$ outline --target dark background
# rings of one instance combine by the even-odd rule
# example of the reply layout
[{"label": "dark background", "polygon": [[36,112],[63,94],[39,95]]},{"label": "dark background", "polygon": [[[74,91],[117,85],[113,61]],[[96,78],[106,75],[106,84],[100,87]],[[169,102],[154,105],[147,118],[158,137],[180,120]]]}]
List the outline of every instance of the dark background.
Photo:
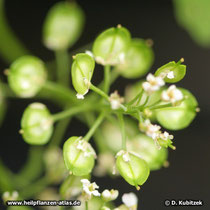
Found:
[{"label": "dark background", "polygon": [[[84,10],[86,14],[86,23],[84,33],[73,49],[77,48],[92,41],[99,32],[109,27],[121,24],[129,29],[133,37],[150,38],[154,39],[155,62],[152,68],[152,73],[160,66],[172,60],[178,61],[183,56],[187,67],[187,75],[178,85],[190,90],[197,98],[201,111],[191,125],[185,130],[174,132],[175,138],[176,151],[171,151],[169,156],[170,166],[168,169],[164,169],[151,173],[150,177],[139,192],[135,192],[139,198],[139,209],[144,210],[152,210],[173,209],[174,207],[164,207],[164,200],[169,199],[188,199],[203,200],[205,206],[199,207],[176,207],[178,209],[187,208],[210,209],[210,145],[208,132],[209,128],[209,122],[210,108],[209,104],[210,76],[210,49],[205,49],[201,48],[193,42],[187,32],[178,26],[174,17],[172,1],[168,0],[163,0],[115,1],[117,0],[109,1],[104,0],[96,1],[79,0],[78,2]],[[24,0],[6,0],[6,9],[9,22],[16,33],[19,37],[34,54],[47,61],[53,59],[53,53],[44,48],[41,42],[41,32],[43,20],[48,9],[57,1],[53,0],[32,1]],[[13,171],[17,171],[27,158],[27,152],[28,146],[23,141],[18,133],[21,116],[24,109],[31,101],[27,100],[18,100],[10,99],[8,112],[4,124],[0,127],[1,144],[0,149],[1,157]],[[94,179],[101,188],[115,188],[119,189],[121,195],[126,192],[135,191],[135,189],[127,184],[124,180],[120,179],[114,180],[107,178],[105,179]],[[65,137],[85,134],[88,128],[76,122],[69,127]],[[126,84],[134,82],[131,80],[121,79],[117,80],[113,88],[122,91]],[[46,102],[53,113],[59,109],[54,105]],[[0,65],[1,71],[8,66],[0,59]],[[95,82],[98,78],[101,78],[102,72],[98,71],[94,77]]]}]

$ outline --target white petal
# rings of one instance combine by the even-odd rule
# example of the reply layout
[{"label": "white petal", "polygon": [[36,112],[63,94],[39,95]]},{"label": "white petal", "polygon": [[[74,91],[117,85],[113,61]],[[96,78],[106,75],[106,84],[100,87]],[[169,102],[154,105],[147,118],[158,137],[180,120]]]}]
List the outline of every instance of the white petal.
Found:
[{"label": "white petal", "polygon": [[124,204],[128,207],[131,207],[137,205],[138,201],[138,200],[137,196],[133,193],[132,192],[130,193],[125,194],[122,196],[122,200]]}]

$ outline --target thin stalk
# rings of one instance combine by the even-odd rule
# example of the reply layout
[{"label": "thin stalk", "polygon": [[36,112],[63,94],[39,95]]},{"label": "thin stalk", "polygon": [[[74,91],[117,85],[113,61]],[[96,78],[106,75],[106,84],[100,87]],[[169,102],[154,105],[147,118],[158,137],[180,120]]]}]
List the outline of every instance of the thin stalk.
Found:
[{"label": "thin stalk", "polygon": [[64,118],[70,117],[77,114],[81,112],[89,111],[97,108],[92,105],[84,105],[82,106],[76,106],[72,107],[67,110],[65,110],[56,114],[52,115],[52,118],[54,122],[58,121],[59,120],[66,119]]},{"label": "thin stalk", "polygon": [[108,94],[109,93],[110,85],[110,72],[111,68],[110,65],[106,65],[104,69],[104,92]]},{"label": "thin stalk", "polygon": [[64,98],[68,101],[66,102],[77,102],[76,96],[75,96],[76,94],[68,88],[64,87],[63,86],[56,83],[55,82],[47,81],[44,86],[43,89],[51,91],[55,96],[59,95],[58,96],[62,95],[60,96],[66,97]]},{"label": "thin stalk", "polygon": [[35,182],[29,185],[23,189],[19,192],[21,197],[24,199],[28,199],[28,198],[32,197],[47,187],[50,183],[49,177],[47,176],[45,176],[41,178]]},{"label": "thin stalk", "polygon": [[88,203],[89,202],[85,201],[85,210],[88,210]]},{"label": "thin stalk", "polygon": [[3,59],[8,63],[10,63],[12,62],[19,57],[30,53],[28,51],[25,47],[15,35],[9,25],[6,19],[5,13],[4,0],[0,0],[0,54]]},{"label": "thin stalk", "polygon": [[109,96],[103,91],[92,84],[90,86],[91,91],[92,90],[103,97],[108,101],[109,101]]},{"label": "thin stalk", "polygon": [[150,107],[150,110],[159,109],[163,108],[172,107],[171,103],[166,104],[162,105],[152,107],[151,109]]},{"label": "thin stalk", "polygon": [[118,113],[118,116],[120,127],[122,138],[122,149],[125,150],[126,150],[126,138],[125,125],[123,117],[124,116],[120,113]]},{"label": "thin stalk", "polygon": [[138,99],[142,97],[144,91],[142,88],[141,90],[131,101],[126,104],[129,105],[129,106],[135,103]]},{"label": "thin stalk", "polygon": [[57,80],[60,84],[65,86],[68,87],[70,80],[70,64],[68,52],[67,50],[60,50],[55,52],[57,67]]},{"label": "thin stalk", "polygon": [[64,136],[64,134],[71,120],[71,118],[67,118],[65,119],[64,119],[59,122],[58,123],[56,126],[54,133],[54,134],[51,141],[50,142],[50,146],[59,146]]},{"label": "thin stalk", "polygon": [[89,141],[90,139],[93,135],[98,127],[99,127],[103,120],[105,116],[105,114],[103,111],[98,117],[88,132],[83,139],[86,141]]}]

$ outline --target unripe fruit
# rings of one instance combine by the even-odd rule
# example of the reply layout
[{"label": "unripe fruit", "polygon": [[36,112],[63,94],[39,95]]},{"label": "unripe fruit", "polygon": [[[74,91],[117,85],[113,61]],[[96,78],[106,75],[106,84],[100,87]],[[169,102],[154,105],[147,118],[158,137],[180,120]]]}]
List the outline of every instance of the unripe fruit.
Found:
[{"label": "unripe fruit", "polygon": [[160,124],[167,129],[174,130],[179,130],[184,128],[188,126],[192,121],[195,118],[198,104],[196,99],[188,90],[181,88],[179,88],[177,89],[181,90],[185,98],[181,103],[181,104],[176,106],[158,109],[159,110],[155,110],[156,116],[157,119]]},{"label": "unripe fruit", "polygon": [[46,47],[52,50],[62,50],[66,49],[70,47],[76,42],[80,35],[82,31],[84,23],[84,16],[83,12],[79,6],[75,3],[73,3],[65,1],[66,2],[60,2],[54,5],[49,11],[45,20],[43,28],[43,41]]},{"label": "unripe fruit", "polygon": [[126,28],[119,26],[115,28],[113,27],[104,31],[100,34],[99,35],[94,42],[93,47],[93,53],[95,57],[97,63],[99,63],[103,65],[115,65],[120,63],[123,59],[127,49],[130,43],[130,34],[129,32]]},{"label": "unripe fruit", "polygon": [[149,71],[149,70],[153,63],[154,59],[154,54],[152,48],[142,39],[133,39],[130,44],[125,54],[125,57],[123,62],[117,66],[118,70],[119,70],[121,75],[126,78],[137,78],[142,76]]},{"label": "unripe fruit", "polygon": [[176,63],[177,62],[170,62],[157,69],[156,73],[155,71],[155,76],[161,76],[164,80],[165,82],[170,83],[175,83],[183,79],[186,73],[186,66],[181,64],[184,60],[185,59],[180,59],[180,61]]},{"label": "unripe fruit", "polygon": [[71,70],[72,78],[72,82],[74,87],[78,94],[77,95],[78,98],[83,98],[83,97],[89,90],[90,83],[94,70],[95,66],[95,62],[93,58],[89,55],[85,53],[81,53],[74,56],[74,59]]},{"label": "unripe fruit", "polygon": [[11,88],[18,96],[27,98],[28,97],[32,97],[34,96],[40,91],[44,84],[46,80],[46,70],[43,62],[38,58],[33,56],[30,56],[26,55],[28,56],[23,56],[14,61],[10,67],[8,74],[8,79],[9,85]]},{"label": "unripe fruit", "polygon": [[81,176],[89,174],[92,170],[94,166],[95,160],[96,155],[94,150],[90,144],[82,139],[81,137],[74,136],[70,138],[64,143],[63,152],[64,161],[67,168],[73,175],[77,176]]},{"label": "unripe fruit", "polygon": [[120,174],[129,184],[135,186],[138,190],[139,188],[138,184],[139,185],[143,185],[144,183],[147,179],[149,175],[150,171],[149,167],[145,160],[141,158],[137,155],[133,153],[122,150],[117,154],[116,166]]},{"label": "unripe fruit", "polygon": [[[103,137],[104,141],[107,146],[107,150],[115,153],[115,154],[121,149],[122,145],[121,134],[120,128],[119,126],[108,121],[104,121],[101,127],[101,133]],[[128,118],[125,118],[125,126],[126,132],[128,136],[128,141],[139,133],[139,130],[137,125],[136,122]]]},{"label": "unripe fruit", "polygon": [[129,150],[134,152],[138,154],[141,157],[148,163],[150,170],[157,170],[161,168],[163,166],[167,159],[168,155],[168,150],[165,148],[157,149],[153,139],[145,135],[141,134],[140,134],[135,137],[135,138],[128,142],[128,146]]},{"label": "unripe fruit", "polygon": [[21,122],[21,131],[20,131],[22,135],[24,140],[29,144],[36,145],[41,145],[45,144],[49,141],[53,131],[53,122],[51,118],[51,115],[49,111],[45,105],[40,103],[31,103],[25,110],[22,117]]}]

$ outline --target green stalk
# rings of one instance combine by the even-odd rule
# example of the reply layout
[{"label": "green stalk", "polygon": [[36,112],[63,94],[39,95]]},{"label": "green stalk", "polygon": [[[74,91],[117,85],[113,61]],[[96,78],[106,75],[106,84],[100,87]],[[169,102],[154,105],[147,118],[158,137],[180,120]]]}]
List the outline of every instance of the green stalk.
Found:
[{"label": "green stalk", "polygon": [[88,210],[88,203],[89,202],[85,201],[85,210]]},{"label": "green stalk", "polygon": [[27,161],[24,166],[21,170],[15,177],[14,179],[16,180],[15,182],[17,183],[16,187],[18,188],[22,188],[29,183],[35,179],[40,176],[43,171],[43,164],[42,159],[43,161],[43,155],[44,149],[43,147],[39,147],[35,146],[37,147],[31,147],[29,150],[29,154],[27,160]]},{"label": "green stalk", "polygon": [[141,91],[129,102],[126,104],[129,106],[135,103],[138,99],[142,97],[144,91],[142,88]]},{"label": "green stalk", "polygon": [[51,91],[53,93],[54,97],[63,97],[66,101],[67,103],[72,102],[78,102],[78,100],[76,98],[76,94],[72,91],[71,90],[71,89],[64,87],[63,86],[56,83],[55,82],[47,81],[44,86],[43,89],[43,93],[44,91],[44,90]]},{"label": "green stalk", "polygon": [[71,118],[67,118],[63,120],[62,120],[58,123],[56,127],[52,138],[49,145],[52,146],[59,146],[59,145],[61,142],[64,136],[64,134],[71,120]]},{"label": "green stalk", "polygon": [[109,101],[109,96],[103,91],[92,84],[90,86],[91,91],[92,90],[103,97],[108,101]]},{"label": "green stalk", "polygon": [[94,110],[97,108],[92,105],[83,105],[81,106],[75,106],[63,111],[53,115],[52,118],[54,122],[64,119],[68,117],[70,117],[79,113],[87,111]]},{"label": "green stalk", "polygon": [[61,86],[62,85],[68,87],[70,82],[70,64],[68,52],[67,50],[60,50],[55,52],[56,57],[57,69],[57,79]]},{"label": "green stalk", "polygon": [[105,116],[105,114],[103,111],[98,117],[94,123],[91,128],[88,132],[83,139],[86,141],[89,141],[92,136],[95,132],[98,127],[99,127],[103,120]]},{"label": "green stalk", "polygon": [[110,65],[106,65],[104,69],[104,92],[108,94],[109,93],[110,85],[110,72],[111,68]]},{"label": "green stalk", "polygon": [[125,150],[126,150],[126,136],[125,125],[123,117],[124,116],[120,113],[118,113],[118,116],[120,127],[122,138],[122,149]]},{"label": "green stalk", "polygon": [[4,0],[0,0],[0,54],[3,59],[8,63],[10,63],[19,57],[30,53],[28,51],[14,34],[9,25],[6,19],[5,14],[4,4]]}]

